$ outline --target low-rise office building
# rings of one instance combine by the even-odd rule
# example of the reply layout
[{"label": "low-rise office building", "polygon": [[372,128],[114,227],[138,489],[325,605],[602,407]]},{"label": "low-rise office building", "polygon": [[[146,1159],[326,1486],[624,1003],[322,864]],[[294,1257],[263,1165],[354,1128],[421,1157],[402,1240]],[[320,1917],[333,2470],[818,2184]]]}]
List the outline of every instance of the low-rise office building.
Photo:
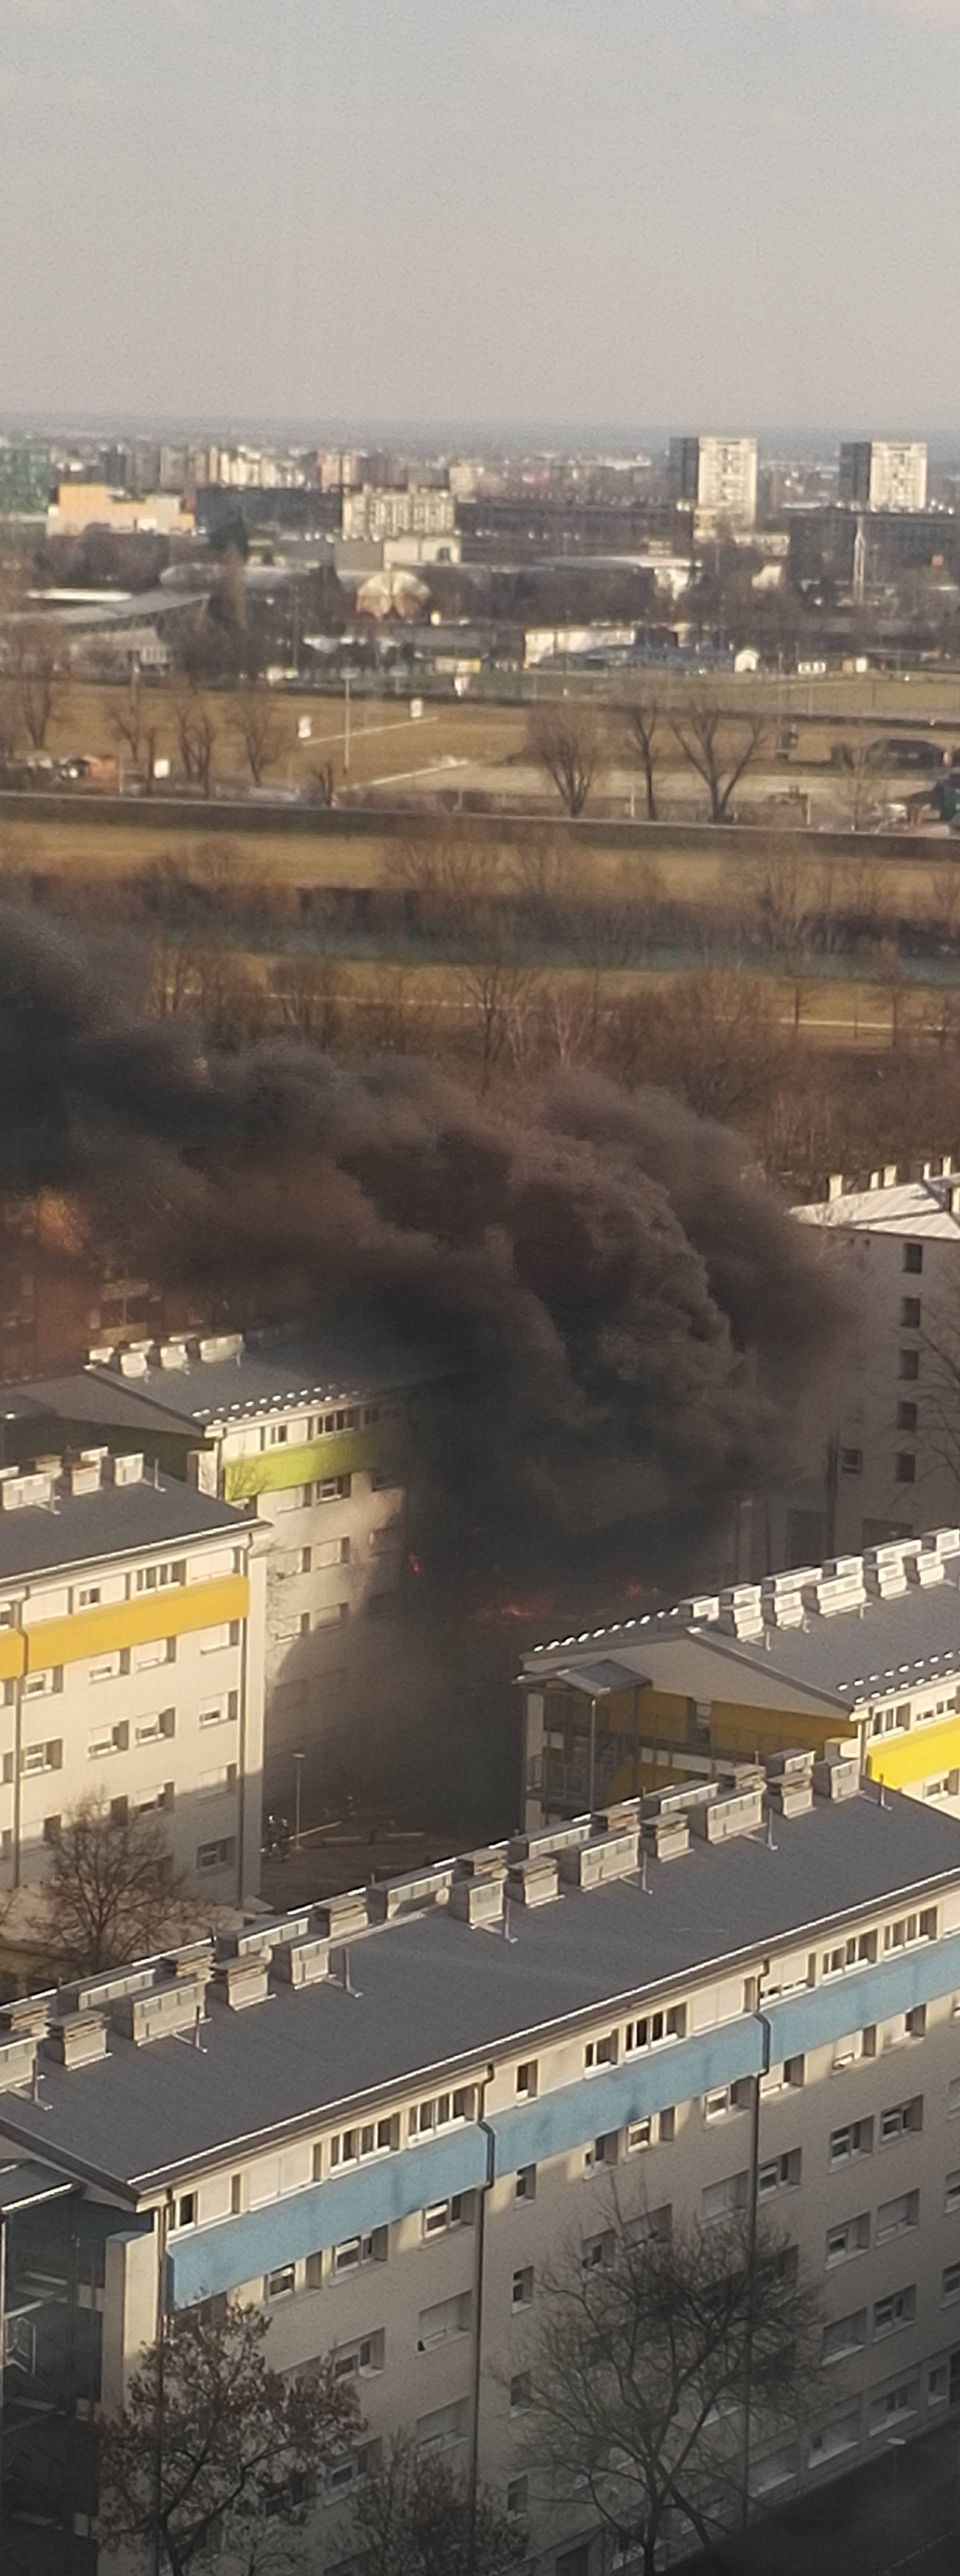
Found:
[{"label": "low-rise office building", "polygon": [[823,2302],[822,2381],[809,2416],[771,2449],[742,2425],[754,2502],[821,2482],[897,2438],[936,2425],[960,2396],[960,1832],[931,1808],[866,1789],[849,1763],[808,1761],[729,1796],[716,1787],[682,1791],[431,1869],[10,2010],[0,2036],[5,2460],[21,2442],[21,2475],[5,2483],[0,2552],[40,2576],[57,2532],[71,2535],[73,2576],[97,2576],[95,2419],[117,2408],[144,2347],[183,2310],[234,2300],[266,2311],[269,2360],[292,2373],[328,2353],[356,2380],[364,2428],[314,2499],[316,2564],[350,2562],[352,2494],[398,2428],[491,2484],[506,2509],[528,2517],[537,2562],[600,2571],[605,2560],[589,2518],[557,2513],[531,2465],[523,2417],[546,2284],[563,2244],[604,2262],[614,2187],[625,2215],[663,2230],[745,2209],[767,2214]]},{"label": "low-rise office building", "polygon": [[759,1584],[740,1583],[595,1632],[554,1640],[530,1652],[524,1663],[524,1802],[529,1825],[578,1813],[584,1806],[677,1780],[704,1778],[804,1746],[821,1757],[841,1745],[865,1783],[894,1788],[960,1818],[960,1529],[953,1527],[765,1577]]},{"label": "low-rise office building", "polygon": [[39,1881],[64,1818],[92,1796],[125,1813],[154,1813],[161,1819],[174,1867],[218,1904],[243,1902],[258,1888],[263,1744],[264,1582],[256,1525],[248,1515],[145,1467],[142,1453],[117,1456],[89,1447],[64,1459],[43,1456],[32,1469],[0,1468],[0,1889],[28,1889]]}]

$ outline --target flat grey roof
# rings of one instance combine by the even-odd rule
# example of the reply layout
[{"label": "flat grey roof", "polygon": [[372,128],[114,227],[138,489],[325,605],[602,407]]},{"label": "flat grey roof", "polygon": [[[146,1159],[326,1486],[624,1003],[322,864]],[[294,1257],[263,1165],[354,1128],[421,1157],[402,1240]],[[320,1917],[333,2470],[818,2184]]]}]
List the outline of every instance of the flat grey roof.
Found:
[{"label": "flat grey roof", "polygon": [[[636,1647],[627,1646],[597,1660],[584,1648],[583,1659],[569,1653],[551,1658],[545,1676],[598,1696],[645,1686],[701,1702],[722,1695],[724,1676],[718,1673],[717,1655],[730,1647],[736,1654],[740,1642],[714,1630],[691,1630],[678,1621],[664,1634],[653,1624]],[[819,1715],[842,1714],[844,1703],[838,1693],[809,1686],[805,1679],[785,1679],[778,1670],[777,1639],[770,1653],[762,1649],[759,1670],[741,1668],[730,1682],[731,1695],[744,1705],[788,1711],[812,1710]],[[526,1669],[533,1679],[543,1668],[531,1662]]]},{"label": "flat grey roof", "polygon": [[[194,1360],[181,1370],[149,1365],[143,1377],[119,1383],[184,1421],[199,1425],[308,1404],[322,1404],[347,1398],[360,1400],[396,1389],[406,1389],[440,1373],[440,1363],[383,1339],[350,1341],[318,1332],[315,1342],[248,1339],[239,1358],[212,1361]],[[84,1373],[100,1387],[112,1388],[119,1375],[113,1368],[91,1363]]]},{"label": "flat grey roof", "polygon": [[180,1479],[150,1476],[129,1485],[106,1484],[88,1495],[58,1494],[54,1507],[30,1506],[0,1511],[0,1583],[97,1560],[110,1555],[133,1553],[165,1544],[221,1532],[233,1536],[239,1527],[250,1527],[249,1513],[199,1493]]},{"label": "flat grey roof", "polygon": [[[74,1423],[156,1433],[162,1426],[158,1401],[142,1397],[138,1391],[141,1381],[125,1379],[118,1371],[95,1371],[87,1367],[71,1372],[0,1388],[0,1420],[49,1425]],[[172,1426],[183,1430],[183,1415],[174,1408],[166,1407]]]},{"label": "flat grey roof", "polygon": [[247,2153],[368,2098],[383,2098],[455,2065],[472,2066],[513,2042],[521,2046],[605,2005],[624,2004],[843,1916],[960,1877],[960,1825],[915,1801],[889,1794],[884,1807],[862,1792],[848,1802],[821,1801],[795,1821],[777,1820],[774,1850],[760,1834],[713,1847],[696,1839],[687,1857],[649,1867],[650,1894],[626,1881],[583,1892],[568,1886],[559,1900],[538,1909],[513,1908],[509,1944],[499,1933],[468,1928],[443,1909],[385,1926],[351,1943],[353,1994],[333,1982],[298,1991],[278,1984],[267,1999],[237,2013],[213,1999],[202,2051],[174,2037],[140,2047],[112,2032],[105,2060],[68,2071],[41,2057],[40,2101],[0,2095],[0,2134],[135,2197],[213,2159]]}]

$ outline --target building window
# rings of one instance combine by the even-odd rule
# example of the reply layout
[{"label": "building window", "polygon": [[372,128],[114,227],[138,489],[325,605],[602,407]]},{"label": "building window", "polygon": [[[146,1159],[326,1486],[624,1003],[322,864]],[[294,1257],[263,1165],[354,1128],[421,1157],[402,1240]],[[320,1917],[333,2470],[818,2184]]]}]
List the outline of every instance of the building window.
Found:
[{"label": "building window", "polygon": [[21,1774],[29,1776],[62,1768],[62,1738],[32,1744],[22,1748],[20,1764]]},{"label": "building window", "polygon": [[341,2382],[356,2377],[376,2375],[384,2368],[385,2337],[382,2330],[375,2334],[358,2339],[335,2350],[332,2357],[334,2381]]},{"label": "building window", "polygon": [[625,2134],[626,2154],[630,2156],[643,2151],[653,2143],[654,2135],[654,2123],[652,2115],[647,2115],[628,2124]]},{"label": "building window", "polygon": [[624,2053],[634,2053],[684,2036],[686,2027],[686,2006],[678,2006],[664,2010],[659,2009],[627,2024],[624,2033]]},{"label": "building window", "polygon": [[508,2482],[506,2492],[506,2509],[508,2517],[513,2518],[521,2516],[526,2513],[528,2506],[529,2484],[527,2475],[521,2475]]},{"label": "building window", "polygon": [[870,1932],[856,1936],[851,1936],[821,1955],[821,1975],[825,1979],[843,1975],[852,1967],[874,1963],[877,1955],[877,1932]]},{"label": "building window", "polygon": [[895,1463],[895,1481],[913,1484],[916,1480],[916,1458],[914,1453],[902,1452],[896,1454]]},{"label": "building window", "polygon": [[584,2052],[584,2063],[586,2071],[594,2071],[617,2064],[618,2046],[618,2036],[616,2032],[611,2032],[598,2039],[587,2041]]},{"label": "building window", "polygon": [[474,2208],[474,2195],[471,2191],[454,2195],[450,2198],[429,2206],[423,2211],[423,2237],[428,2240],[472,2223]]},{"label": "building window", "polygon": [[515,2092],[518,2098],[532,2099],[536,2097],[538,2088],[538,2067],[536,2061],[525,2061],[517,2066],[515,2081]]},{"label": "building window", "polygon": [[849,1475],[860,1475],[863,1471],[863,1450],[858,1448],[844,1448],[841,1453],[841,1464],[843,1473]]},{"label": "building window", "polygon": [[907,1346],[901,1349],[899,1353],[898,1372],[900,1379],[906,1381],[916,1381],[919,1377],[919,1353],[915,1348]]},{"label": "building window", "polygon": [[514,2310],[529,2306],[533,2301],[534,2278],[532,2267],[527,2266],[515,2271],[512,2277],[511,2294],[511,2304]]},{"label": "building window", "polygon": [[780,2155],[761,2164],[757,2174],[757,2195],[759,2199],[769,2198],[783,2189],[799,2184],[801,2169],[801,2153],[798,2149]]},{"label": "building window", "polygon": [[918,1406],[913,1400],[904,1400],[897,1404],[897,1429],[915,1434],[918,1424]]},{"label": "building window", "polygon": [[873,2313],[873,2335],[876,2340],[913,2322],[916,2308],[916,2286],[911,2286],[885,2296],[875,2303]]},{"label": "building window", "polygon": [[895,1920],[884,1928],[884,1952],[890,1953],[937,1937],[938,1920],[936,1907],[931,1907],[915,1911]]},{"label": "building window", "polygon": [[867,2337],[867,2317],[865,2308],[832,2322],[825,2327],[823,2335],[822,2358],[825,2364],[842,2360],[863,2347]]},{"label": "building window", "polygon": [[955,2171],[946,2177],[944,2206],[946,2214],[952,2214],[960,2209],[960,2172]]},{"label": "building window", "polygon": [[921,1299],[913,1297],[904,1297],[901,1302],[901,1327],[905,1329],[919,1330],[921,1322]]},{"label": "building window", "polygon": [[294,2294],[296,2284],[294,2264],[289,2264],[269,2273],[265,2280],[264,2295],[267,2303],[274,2303],[290,2297]]},{"label": "building window", "polygon": [[177,2230],[193,2226],[197,2221],[197,2194],[192,2191],[181,2196],[175,2205],[174,2225]]},{"label": "building window", "polygon": [[515,2176],[514,2197],[516,2203],[532,2201],[536,2195],[536,2165],[531,2165],[519,2170]]},{"label": "building window", "polygon": [[877,2213],[877,2242],[916,2228],[919,2222],[920,2191],[913,2190],[879,2206]]},{"label": "building window", "polygon": [[827,2230],[825,2245],[825,2263],[827,2268],[831,2268],[850,2259],[868,2248],[870,2239],[870,2217],[868,2212],[864,2212]]},{"label": "building window", "polygon": [[904,1245],[903,1254],[903,1268],[905,1272],[916,1275],[921,1275],[923,1268],[923,1245],[915,1242],[909,1242]]},{"label": "building window", "polygon": [[918,2382],[914,2379],[886,2391],[870,2403],[870,2428],[871,2436],[884,2431],[891,2425],[911,2415],[916,2409],[918,2393]]},{"label": "building window", "polygon": [[511,2415],[517,2415],[527,2410],[532,2402],[532,2374],[528,2371],[523,2371],[512,2377],[510,2382],[509,2397]]},{"label": "building window", "polygon": [[231,1866],[235,1859],[235,1841],[233,1837],[226,1837],[200,1845],[197,1849],[196,1864],[199,1873],[211,1873]]},{"label": "building window", "polygon": [[350,2274],[372,2262],[386,2260],[388,2239],[386,2227],[344,2240],[332,2249],[331,2273],[334,2279]]},{"label": "building window", "polygon": [[829,2150],[830,2167],[837,2167],[872,2152],[873,2138],[873,2120],[868,2118],[849,2123],[831,2134]]},{"label": "building window", "polygon": [[948,2304],[960,2298],[960,2261],[954,2261],[944,2268],[942,2275],[941,2295],[943,2304]]},{"label": "building window", "polygon": [[889,2144],[909,2133],[922,2129],[923,2097],[915,2097],[909,2101],[889,2107],[881,2113],[879,2131],[880,2145]]},{"label": "building window", "polygon": [[136,1569],[134,1581],[135,1592],[140,1594],[184,1584],[186,1578],[186,1561],[171,1561]]}]

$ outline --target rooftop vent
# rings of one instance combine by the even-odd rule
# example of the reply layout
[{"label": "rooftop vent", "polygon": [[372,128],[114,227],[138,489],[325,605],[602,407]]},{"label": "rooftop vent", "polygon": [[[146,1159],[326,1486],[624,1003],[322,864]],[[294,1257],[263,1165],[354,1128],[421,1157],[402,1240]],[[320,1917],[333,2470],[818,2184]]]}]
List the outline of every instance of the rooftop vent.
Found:
[{"label": "rooftop vent", "polygon": [[943,1583],[946,1569],[945,1560],[937,1551],[926,1548],[921,1540],[916,1553],[904,1554],[904,1568],[907,1581],[912,1585],[923,1588]]},{"label": "rooftop vent", "polygon": [[214,1987],[225,2006],[234,2011],[245,2009],[265,1999],[268,1992],[269,1960],[266,1956],[249,1955],[220,1962],[214,1967],[213,1978]]},{"label": "rooftop vent", "polygon": [[506,1871],[502,1867],[498,1876],[491,1873],[457,1877],[451,1885],[449,1897],[449,1911],[454,1918],[474,1927],[501,1922],[503,1918]]},{"label": "rooftop vent", "polygon": [[158,1979],[146,1989],[117,1999],[111,2013],[114,2026],[138,2046],[197,2027],[203,2016],[208,1979],[206,1974],[195,1974],[190,1977]]},{"label": "rooftop vent", "polygon": [[493,1877],[502,1879],[505,1873],[509,1846],[505,1842],[480,1848],[457,1857],[455,1868],[457,1880]]},{"label": "rooftop vent", "polygon": [[803,1586],[802,1596],[805,1609],[826,1616],[838,1615],[858,1607],[867,1597],[863,1577],[862,1561],[858,1560],[856,1575],[831,1575],[825,1571],[816,1581]]},{"label": "rooftop vent", "polygon": [[143,1481],[144,1463],[143,1453],[130,1452],[117,1454],[105,1463],[105,1472],[111,1479],[115,1486],[126,1487]]},{"label": "rooftop vent", "polygon": [[764,1619],[759,1585],[737,1585],[725,1589],[719,1596],[720,1603],[718,1624],[727,1632],[744,1639],[759,1637],[763,1633]]},{"label": "rooftop vent", "polygon": [[175,1340],[160,1344],[158,1351],[158,1358],[161,1369],[170,1372],[186,1370],[189,1366],[189,1349],[186,1340]]},{"label": "rooftop vent", "polygon": [[763,1791],[757,1788],[719,1793],[710,1803],[697,1803],[690,1811],[690,1824],[693,1832],[713,1844],[758,1830],[763,1820]]},{"label": "rooftop vent", "polygon": [[0,2038],[0,2093],[20,2088],[34,2076],[36,2065],[37,2041],[35,2036],[18,2034]]},{"label": "rooftop vent", "polygon": [[70,1490],[75,1497],[94,1493],[100,1490],[102,1479],[102,1456],[98,1454],[92,1457],[81,1457],[71,1461],[68,1470]]},{"label": "rooftop vent", "polygon": [[244,1336],[238,1333],[201,1338],[198,1345],[200,1360],[205,1363],[222,1363],[241,1359],[244,1349]]},{"label": "rooftop vent", "polygon": [[6,1511],[49,1507],[53,1499],[53,1473],[4,1474],[0,1471],[0,1505]]},{"label": "rooftop vent", "polygon": [[506,1895],[512,1901],[529,1908],[551,1902],[558,1895],[558,1863],[555,1856],[545,1855],[518,1860],[511,1866],[506,1882]]},{"label": "rooftop vent", "polygon": [[367,1929],[369,1921],[366,1889],[356,1889],[333,1895],[317,1908],[317,1925],[321,1933],[329,1939],[338,1941]]},{"label": "rooftop vent", "polygon": [[920,1543],[924,1550],[935,1550],[941,1557],[951,1558],[960,1553],[960,1527],[945,1527],[932,1532],[923,1533]]},{"label": "rooftop vent", "polygon": [[328,1940],[318,1935],[306,1935],[279,1942],[271,1951],[271,1970],[278,1981],[287,1983],[294,1988],[301,1988],[325,1979],[329,1976],[330,1944]]},{"label": "rooftop vent", "polygon": [[813,1804],[813,1754],[804,1748],[772,1755],[767,1763],[767,1797],[769,1808],[787,1819],[809,1811]]},{"label": "rooftop vent", "polygon": [[98,2061],[107,2054],[107,2025],[103,2016],[96,2012],[79,2010],[67,2014],[51,2024],[42,2044],[45,2051],[65,2068],[70,2069]]},{"label": "rooftop vent", "polygon": [[532,1834],[518,1834],[510,1838],[507,1847],[507,1859],[511,1866],[524,1861],[553,1856],[565,1850],[569,1850],[590,1839],[593,1830],[592,1819],[588,1816],[582,1816],[565,1825],[544,1828]]},{"label": "rooftop vent", "polygon": [[720,1608],[720,1596],[715,1594],[705,1595],[690,1596],[678,1604],[681,1617],[695,1622],[711,1624],[718,1619]]},{"label": "rooftop vent", "polygon": [[690,1846],[690,1827],[688,1815],[681,1810],[666,1811],[644,1818],[642,1830],[643,1850],[659,1862],[667,1861],[686,1854]]},{"label": "rooftop vent", "polygon": [[898,1598],[906,1592],[908,1585],[902,1546],[885,1546],[882,1550],[866,1551],[864,1557],[864,1581],[868,1597],[883,1600]]},{"label": "rooftop vent", "polygon": [[636,1869],[638,1857],[638,1827],[599,1834],[589,1842],[559,1854],[559,1870],[561,1878],[586,1890],[623,1877]]},{"label": "rooftop vent", "polygon": [[817,1796],[836,1802],[855,1797],[860,1789],[860,1765],[858,1752],[843,1752],[838,1747],[828,1746],[822,1758],[815,1760],[813,1767],[813,1785]]},{"label": "rooftop vent", "polygon": [[[216,1938],[215,1960],[217,1964],[248,1960],[267,1960],[271,1945],[271,1926],[269,1917],[246,1923],[242,1926],[221,1931]],[[286,1930],[290,1925],[283,1919]]]},{"label": "rooftop vent", "polygon": [[372,1886],[368,1895],[368,1914],[370,1922],[379,1923],[393,1920],[410,1913],[424,1911],[447,1903],[455,1870],[455,1862],[451,1861],[437,1867],[397,1877]]},{"label": "rooftop vent", "polygon": [[29,1995],[24,1997],[11,1999],[0,2011],[0,2042],[6,2037],[43,2037],[49,2023],[51,2003],[53,1999],[50,1995]]},{"label": "rooftop vent", "polygon": [[126,1378],[133,1380],[143,1379],[147,1373],[148,1361],[146,1353],[140,1350],[131,1349],[119,1353],[119,1366],[121,1374]]}]

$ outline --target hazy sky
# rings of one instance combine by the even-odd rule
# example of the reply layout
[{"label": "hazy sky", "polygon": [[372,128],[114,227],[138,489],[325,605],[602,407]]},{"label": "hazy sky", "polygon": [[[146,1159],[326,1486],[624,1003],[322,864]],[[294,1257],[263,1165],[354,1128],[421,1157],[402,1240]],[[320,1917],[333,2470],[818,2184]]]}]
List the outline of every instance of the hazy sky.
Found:
[{"label": "hazy sky", "polygon": [[0,412],[441,421],[747,426],[780,423],[960,430],[954,265],[960,209],[960,0],[0,0]]}]

